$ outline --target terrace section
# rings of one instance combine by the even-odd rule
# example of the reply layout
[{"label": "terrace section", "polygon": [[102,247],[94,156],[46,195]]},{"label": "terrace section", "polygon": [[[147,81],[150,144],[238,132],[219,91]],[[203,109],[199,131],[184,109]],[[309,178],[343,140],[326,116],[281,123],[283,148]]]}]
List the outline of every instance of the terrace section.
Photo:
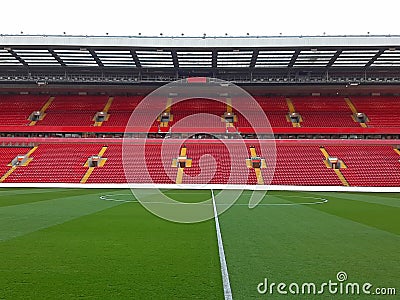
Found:
[{"label": "terrace section", "polygon": [[[344,142],[332,141],[324,146],[317,143],[295,141],[291,142],[283,141],[276,143],[276,163],[273,179],[269,153],[262,153],[260,146],[256,141],[241,143],[230,141],[226,144],[216,140],[205,140],[201,141],[187,140],[185,144],[186,153],[180,153],[184,157],[190,157],[191,163],[182,168],[182,174],[178,175],[179,169],[172,163],[179,153],[180,141],[169,141],[177,147],[167,147],[157,140],[152,140],[145,145],[144,156],[139,155],[142,146],[133,144],[130,150],[136,154],[122,156],[123,146],[116,141],[107,145],[96,143],[41,143],[33,148],[0,147],[0,170],[3,176],[12,168],[10,164],[17,157],[22,156],[29,157],[29,163],[24,166],[16,167],[2,182],[9,183],[78,183],[86,184],[97,183],[126,183],[126,174],[134,174],[130,183],[149,183],[149,179],[155,183],[175,183],[178,177],[183,184],[203,184],[207,183],[224,184],[261,184],[272,178],[272,185],[298,185],[341,186],[345,185],[356,186],[400,186],[400,151],[391,144],[380,144],[376,141],[360,143],[353,141]],[[257,172],[248,167],[249,154],[254,160],[253,168],[258,168]],[[268,163],[263,163],[264,158]]]}]

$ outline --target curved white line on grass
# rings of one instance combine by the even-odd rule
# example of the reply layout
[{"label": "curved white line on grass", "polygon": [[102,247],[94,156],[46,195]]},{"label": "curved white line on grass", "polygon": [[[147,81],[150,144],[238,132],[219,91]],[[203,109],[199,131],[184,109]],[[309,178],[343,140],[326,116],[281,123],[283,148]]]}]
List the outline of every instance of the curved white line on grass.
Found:
[{"label": "curved white line on grass", "polygon": [[218,244],[218,248],[220,260],[222,279],[223,283],[224,295],[225,300],[232,300],[232,293],[229,279],[229,275],[224,251],[223,243],[220,228],[218,216],[218,212],[216,206],[214,194],[213,190],[211,190],[214,215],[215,224],[216,228],[217,240]]},{"label": "curved white line on grass", "polygon": [[[315,205],[329,203],[328,199],[316,197],[300,196],[284,196],[287,198],[291,198],[312,199],[318,201],[311,202],[289,203],[260,203],[256,206],[287,206],[310,205]],[[132,196],[132,194],[114,194],[110,195],[104,195],[100,196],[100,199],[106,201],[110,201],[126,203],[140,203],[136,200],[115,199],[112,197],[119,196]],[[172,205],[187,204],[183,202],[178,202],[170,203],[151,201],[152,204],[161,204]],[[232,206],[248,206],[248,204],[242,203],[236,203]],[[212,205],[205,203],[198,203],[201,205]],[[218,206],[223,206],[227,204],[215,204]],[[275,196],[278,197],[280,196]]]}]

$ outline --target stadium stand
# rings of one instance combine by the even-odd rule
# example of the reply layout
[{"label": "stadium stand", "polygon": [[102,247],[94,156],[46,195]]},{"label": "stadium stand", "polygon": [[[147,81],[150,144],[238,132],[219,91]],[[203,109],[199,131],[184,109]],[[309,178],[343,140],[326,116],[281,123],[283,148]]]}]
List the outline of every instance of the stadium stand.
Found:
[{"label": "stadium stand", "polygon": [[27,148],[15,147],[0,147],[0,173],[1,181],[5,180],[7,175],[6,175],[9,170],[10,170],[10,166],[9,165],[14,158],[18,155],[24,154],[27,152]]},{"label": "stadium stand", "polygon": [[[286,116],[289,110],[286,101],[284,97],[264,97],[256,96],[255,98],[258,103],[263,111],[266,115],[272,127],[292,127],[292,124],[287,120]],[[252,127],[249,121],[244,118],[241,113],[234,109],[235,114],[238,116],[238,121],[235,125],[240,128],[241,127]],[[257,107],[247,107],[244,112],[252,117],[255,115],[259,108]],[[232,103],[236,103],[236,101],[240,101],[240,99],[234,98]]]},{"label": "stadium stand", "polygon": [[397,112],[399,105],[399,97],[351,97],[351,99],[358,111],[364,113],[368,117],[367,127],[398,127],[400,123],[400,120],[397,114]]},{"label": "stadium stand", "polygon": [[[135,172],[136,183],[147,183],[146,177],[148,178],[147,174],[149,174],[154,183],[174,183],[165,172],[162,166],[161,155],[161,144],[152,144],[150,145],[146,145],[146,152],[145,161],[140,155],[135,155],[129,156],[129,162],[125,162],[130,166],[130,170]],[[109,145],[104,155],[107,160],[102,168],[96,168],[86,183],[126,183],[126,180],[123,166],[124,164],[122,158],[122,145]],[[139,146],[133,146],[131,148],[133,152],[139,152]],[[171,152],[171,162],[173,156]],[[171,165],[165,166],[167,169]]]},{"label": "stadium stand", "polygon": [[[26,166],[16,168],[13,173],[6,178],[4,182],[64,182],[79,183],[85,174],[88,168],[85,164],[88,158],[97,154],[104,145],[96,143],[78,144],[40,144],[35,152],[31,155],[32,161]],[[197,184],[206,182],[220,184],[232,183],[237,184],[257,184],[257,178],[254,170],[249,170],[246,166],[246,159],[251,155],[240,151],[241,143],[231,143],[228,147],[221,142],[213,141],[198,143],[191,141],[187,146],[187,155],[193,162],[191,167],[185,168],[182,183]],[[146,178],[148,173],[154,183],[176,183],[177,169],[171,166],[171,161],[179,155],[176,150],[172,151],[170,147],[164,147],[161,140],[146,144],[145,159],[138,155],[131,155],[128,162],[123,162],[122,147],[120,143],[107,145],[107,149],[103,155],[106,160],[103,166],[95,168],[86,183],[125,183],[124,164],[129,164],[128,170],[135,173],[135,183],[147,183]],[[390,145],[358,145],[354,143],[350,145],[342,145],[338,144],[325,146],[331,156],[339,157],[346,164],[346,168],[341,171],[351,186],[400,186],[400,157]],[[289,144],[281,143],[277,144],[277,157],[275,171],[272,184],[279,185],[344,185],[333,170],[328,168],[324,162],[324,157],[318,145],[303,143]],[[0,164],[1,175],[5,174],[10,168],[8,164],[17,154],[26,154],[27,148],[2,148],[0,150],[1,157]],[[268,169],[261,169],[264,178],[268,178]],[[130,151],[139,153],[139,146],[133,146]],[[241,173],[230,178],[233,169]],[[261,153],[260,146],[255,145],[257,153]],[[246,142],[247,149],[255,143]]]},{"label": "stadium stand", "polygon": [[[0,122],[0,126],[11,126],[15,127],[32,125],[44,127],[49,126],[63,127],[72,126],[95,126],[95,113],[104,111],[107,103],[108,96],[56,96],[44,112],[44,118],[30,125],[29,115],[34,111],[40,111],[49,98],[45,96],[12,95],[4,96],[0,96],[0,102],[3,112]],[[347,105],[343,97],[295,97],[291,98],[295,111],[301,115],[300,127],[317,128],[359,128],[360,124],[352,118],[352,111]],[[367,126],[373,128],[395,128],[399,126],[399,121],[395,113],[398,97],[352,97],[352,101],[358,112],[364,112],[368,118]],[[227,104],[206,99],[192,99],[173,104],[169,111],[173,117],[168,123],[168,127],[172,126],[184,118],[194,114],[210,114],[222,117],[227,110]],[[139,96],[113,97],[113,101],[107,109],[108,118],[100,125],[106,127],[122,127],[126,126],[133,111],[144,97]],[[289,108],[284,97],[254,97],[266,115],[273,128],[284,128],[292,127],[292,123],[288,119]],[[236,119],[233,125],[237,128],[252,128],[251,120],[246,120],[242,113],[233,108]],[[135,124],[147,124],[151,122],[145,114],[137,114]],[[189,125],[197,128],[205,126],[211,119],[207,118],[202,122],[193,122]],[[245,112],[251,118],[259,116],[255,113],[258,107],[247,108]],[[160,120],[154,120],[151,126],[156,127],[160,125]],[[240,99],[232,99],[233,106]],[[211,124],[217,127],[222,124]],[[149,107],[145,109],[151,110],[155,108]]]},{"label": "stadium stand", "polygon": [[99,152],[102,146],[93,144],[41,144],[33,154],[32,157],[32,161],[26,167],[18,167],[4,182],[50,182],[79,183],[86,171],[84,165],[88,158],[89,157]]},{"label": "stadium stand", "polygon": [[327,169],[323,162],[324,157],[316,146],[301,145],[297,146],[281,146],[277,147],[277,162],[274,177],[272,183],[280,185],[342,185],[335,173],[331,169]]},{"label": "stadium stand", "polygon": [[348,146],[339,145],[335,146],[330,146],[326,147],[330,154],[339,157],[344,161],[348,168],[342,170],[343,175],[345,176],[351,186],[400,186],[400,157],[394,150],[392,146],[369,145],[370,146]]},{"label": "stadium stand", "polygon": [[42,120],[37,122],[36,126],[90,126],[94,124],[93,119],[96,113],[102,111],[106,103],[108,97],[100,96],[56,96],[45,112],[46,116]]},{"label": "stadium stand", "polygon": [[126,126],[133,111],[144,97],[134,96],[126,97],[120,96],[118,97],[113,97],[113,101],[109,108],[108,113],[109,113],[109,117],[107,121],[103,122],[102,126],[108,127],[109,126]]},{"label": "stadium stand", "polygon": [[0,120],[0,126],[25,126],[30,123],[29,118],[30,114],[35,110],[39,110],[46,101],[48,97],[44,96],[18,95],[0,95],[0,107],[2,112]]},{"label": "stadium stand", "polygon": [[292,100],[297,112],[301,115],[302,119],[301,126],[308,127],[360,127],[360,125],[352,119],[352,112],[346,104],[343,97],[294,97]]},{"label": "stadium stand", "polygon": [[[389,36],[259,37],[204,37],[200,39],[181,37],[92,37],[1,35],[3,55],[11,58],[0,59],[0,174],[2,182],[15,183],[27,182],[106,183],[126,183],[124,165],[132,165],[136,183],[147,183],[150,177],[155,183],[206,183],[263,184],[270,174],[268,153],[262,153],[257,139],[272,139],[269,123],[278,142],[276,168],[272,183],[278,185],[377,186],[400,186],[400,152],[393,149],[400,145],[400,121],[398,117],[399,83],[398,36]],[[204,85],[221,88],[220,97],[225,97],[226,103],[213,101],[203,95],[174,104],[174,97],[182,96],[173,89],[168,91],[168,96],[141,102],[158,87],[177,81],[181,84]],[[121,154],[123,137],[154,140],[147,145],[144,158],[136,154],[140,147],[132,146],[132,155],[125,157]],[[171,151],[163,149],[164,140],[189,140],[182,156],[178,149]],[[225,93],[235,85],[240,86],[255,97],[256,102],[242,107],[244,96],[239,93]],[[225,145],[216,139],[229,140],[245,139],[247,150],[243,153],[235,142]],[[239,176],[230,181],[231,168],[238,170]],[[16,159],[21,159],[20,165],[10,166]],[[198,55],[207,52],[207,58]]]},{"label": "stadium stand", "polygon": [[[169,122],[169,126],[172,126],[180,121],[186,117],[194,115],[207,114],[211,114],[220,117],[225,113],[226,109],[226,105],[220,102],[215,101],[206,99],[191,99],[185,100],[172,105],[170,109],[170,112],[174,118]],[[207,123],[211,119],[215,121],[217,120],[213,118],[206,118],[206,116],[202,116],[204,117],[196,120],[198,122],[190,122],[192,126],[197,127],[207,127]],[[218,126],[221,124],[215,123],[214,126]],[[189,126],[189,123],[184,125]]]}]

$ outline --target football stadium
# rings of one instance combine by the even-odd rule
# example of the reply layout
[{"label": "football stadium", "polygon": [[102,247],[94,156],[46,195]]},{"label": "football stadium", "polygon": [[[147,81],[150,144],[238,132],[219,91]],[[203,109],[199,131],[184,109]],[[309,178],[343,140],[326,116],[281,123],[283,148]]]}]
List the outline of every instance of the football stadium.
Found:
[{"label": "football stadium", "polygon": [[0,37],[0,299],[347,299],[399,299],[400,209],[400,35],[307,36],[152,36],[4,35]]}]

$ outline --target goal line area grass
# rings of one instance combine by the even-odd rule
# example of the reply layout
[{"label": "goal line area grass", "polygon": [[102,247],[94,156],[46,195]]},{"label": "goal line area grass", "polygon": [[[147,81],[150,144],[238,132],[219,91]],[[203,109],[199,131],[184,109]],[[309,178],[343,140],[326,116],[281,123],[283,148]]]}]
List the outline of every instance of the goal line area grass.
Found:
[{"label": "goal line area grass", "polygon": [[[1,188],[0,193],[0,299],[224,299],[223,288],[214,219],[194,224],[181,224],[167,221],[153,215],[135,200],[130,190],[120,189],[47,189]],[[233,299],[290,299],[290,295],[259,295],[257,285],[265,279],[277,282],[324,282],[335,279],[338,272],[346,272],[351,282],[372,282],[374,286],[395,287],[400,292],[399,280],[400,218],[400,195],[393,193],[386,194],[329,192],[301,192],[269,191],[256,208],[248,209],[251,191],[244,191],[236,203],[219,217],[222,236]],[[211,198],[211,190],[162,190],[167,195],[181,202],[199,202]],[[343,295],[326,295],[295,297],[301,299],[343,299]],[[362,295],[345,295],[345,299],[364,299]],[[225,208],[217,202],[217,210]]]}]

